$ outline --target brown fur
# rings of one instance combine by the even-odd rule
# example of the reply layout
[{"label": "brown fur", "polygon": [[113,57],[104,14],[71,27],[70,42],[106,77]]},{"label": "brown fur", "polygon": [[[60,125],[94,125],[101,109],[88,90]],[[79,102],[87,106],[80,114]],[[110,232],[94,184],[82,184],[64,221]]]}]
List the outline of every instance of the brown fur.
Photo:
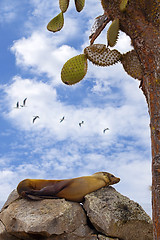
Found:
[{"label": "brown fur", "polygon": [[52,180],[30,179],[26,179],[20,182],[17,187],[17,190],[20,196],[30,199],[37,200],[45,198],[64,198],[67,200],[78,202],[82,202],[84,198],[85,195],[103,187],[117,183],[121,180],[120,179],[109,173],[105,172],[98,172],[90,176],[85,176],[71,179],[57,180]]}]

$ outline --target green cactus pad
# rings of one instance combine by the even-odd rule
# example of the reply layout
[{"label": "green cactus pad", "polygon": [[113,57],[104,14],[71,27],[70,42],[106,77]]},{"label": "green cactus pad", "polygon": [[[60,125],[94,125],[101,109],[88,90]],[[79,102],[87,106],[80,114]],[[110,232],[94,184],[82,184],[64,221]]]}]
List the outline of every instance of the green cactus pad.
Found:
[{"label": "green cactus pad", "polygon": [[120,5],[120,11],[122,11],[122,12],[126,10],[126,5],[127,7],[128,0],[121,0]]},{"label": "green cactus pad", "polygon": [[111,47],[115,46],[116,43],[118,38],[119,30],[119,19],[115,19],[110,26],[107,32],[107,35],[108,45]]},{"label": "green cactus pad", "polygon": [[63,13],[67,11],[69,5],[69,1],[71,0],[59,0],[59,6],[61,10]]},{"label": "green cactus pad", "polygon": [[76,11],[77,10],[79,12],[83,9],[85,4],[85,0],[75,0]]},{"label": "green cactus pad", "polygon": [[49,31],[56,32],[61,30],[64,24],[64,19],[63,12],[62,12],[55,17],[48,23],[47,28]]},{"label": "green cactus pad", "polygon": [[94,44],[89,46],[84,49],[84,53],[91,62],[96,65],[101,66],[107,66],[112,65],[116,63],[120,60],[121,56],[121,53],[116,50],[111,50],[108,48],[106,48],[106,45],[102,44]]},{"label": "green cactus pad", "polygon": [[134,50],[127,52],[128,53],[122,55],[121,62],[126,72],[132,77],[139,80],[142,80],[143,74],[143,73],[140,61],[139,60],[135,51],[136,50]]},{"label": "green cactus pad", "polygon": [[61,78],[64,83],[68,85],[71,85],[76,83],[82,80],[86,74],[87,73],[87,69],[88,65],[86,56],[84,54],[80,54],[68,60],[64,65],[61,71]]}]

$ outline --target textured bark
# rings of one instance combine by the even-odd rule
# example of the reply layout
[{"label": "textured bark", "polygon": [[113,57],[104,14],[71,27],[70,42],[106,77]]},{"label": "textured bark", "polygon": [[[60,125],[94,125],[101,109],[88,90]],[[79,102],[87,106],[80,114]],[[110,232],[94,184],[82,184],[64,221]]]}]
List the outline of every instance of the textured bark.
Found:
[{"label": "textured bark", "polygon": [[141,84],[141,88],[146,98],[148,105],[148,109],[150,117],[151,140],[152,152],[152,213],[154,233],[154,240],[160,240],[160,84],[159,67],[160,57],[159,24],[159,0],[132,0],[128,1],[128,4],[125,12],[120,12],[119,7],[120,0],[102,0],[102,5],[105,11],[109,18],[113,20],[116,18],[120,18],[120,29],[130,36],[134,48],[137,53],[143,69],[143,78]]}]

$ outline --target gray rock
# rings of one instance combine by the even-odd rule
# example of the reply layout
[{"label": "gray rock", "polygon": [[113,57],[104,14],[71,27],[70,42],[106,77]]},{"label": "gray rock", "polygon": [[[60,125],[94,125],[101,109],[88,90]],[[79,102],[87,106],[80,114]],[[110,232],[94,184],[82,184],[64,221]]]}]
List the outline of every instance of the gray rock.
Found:
[{"label": "gray rock", "polygon": [[[47,199],[39,201],[30,201],[20,198],[16,190],[13,191],[4,205],[0,213],[0,240],[77,240],[149,240],[153,239],[152,234],[153,228],[151,219],[139,205],[133,201],[117,192],[113,187],[106,187],[89,194],[85,198],[85,202],[83,206],[78,203],[66,201],[63,199]],[[88,216],[93,226],[91,226],[87,220],[86,212]]]},{"label": "gray rock", "polygon": [[19,239],[7,233],[5,227],[1,221],[0,222],[0,240],[17,240]]},{"label": "gray rock", "polygon": [[[88,236],[87,236],[83,238],[74,236],[70,234],[65,234],[57,236],[52,236],[44,240],[98,240],[97,235],[95,234]],[[114,240],[113,238],[112,240]]]},{"label": "gray rock", "polygon": [[98,240],[120,240],[117,238],[113,238],[107,237],[103,235],[98,234]]},{"label": "gray rock", "polygon": [[153,227],[152,222],[149,216],[145,212],[139,204],[122,195],[116,191],[113,187],[105,187],[92,193],[85,196],[85,200],[84,207],[91,222],[96,229],[100,232],[107,236],[118,238],[125,240],[153,240]]},{"label": "gray rock", "polygon": [[18,193],[17,190],[13,190],[8,197],[7,201],[6,201],[1,210],[2,211],[6,208],[13,202],[20,198]]},{"label": "gray rock", "polygon": [[[83,209],[81,205],[77,203],[73,202],[66,201],[63,199],[47,199],[40,201],[28,201],[24,199],[16,199],[16,201],[11,201],[11,204],[7,204],[5,208],[1,211],[0,216],[0,220],[3,224],[3,226],[8,234],[16,237],[22,239],[30,240],[35,239],[45,239],[50,240],[54,239],[58,240],[63,239],[69,240],[86,239],[91,240],[93,231],[87,226],[87,219]],[[4,234],[4,228],[3,230],[3,234],[0,235],[0,240]]]}]

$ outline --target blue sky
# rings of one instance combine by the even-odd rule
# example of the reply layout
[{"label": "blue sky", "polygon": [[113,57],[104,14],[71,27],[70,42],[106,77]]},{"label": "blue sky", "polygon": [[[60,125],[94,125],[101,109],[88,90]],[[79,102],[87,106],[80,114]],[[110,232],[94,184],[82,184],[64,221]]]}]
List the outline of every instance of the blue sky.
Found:
[{"label": "blue sky", "polygon": [[[62,83],[60,75],[63,64],[70,58],[82,53],[84,48],[89,45],[90,30],[95,18],[103,13],[100,1],[86,0],[85,8],[81,13],[77,13],[74,6],[74,1],[70,1],[69,9],[64,15],[65,22],[64,27],[60,32],[54,33],[47,31],[46,27],[49,21],[60,12],[58,0],[30,0],[26,1],[14,0],[1,0],[0,5],[0,95],[0,185],[0,207],[2,206],[11,191],[16,188],[17,184],[24,178],[41,178],[54,179],[69,178],[93,174],[98,171],[107,171],[122,179],[115,187],[119,192],[138,202],[151,216],[151,193],[149,189],[151,182],[151,160],[149,118],[145,98],[139,87],[139,81],[132,78],[127,75],[120,64],[108,67],[98,67],[89,62],[87,75],[81,82],[73,86],[68,86]],[[115,47],[122,53],[132,49],[129,37],[121,32],[118,42]],[[106,43],[106,28],[94,43]],[[21,104],[26,97],[26,107],[15,109],[17,101]],[[32,120],[37,114],[40,118],[33,124]],[[103,129],[108,127],[110,129],[103,134]],[[64,121],[60,123],[60,119],[65,116]],[[79,127],[80,121],[84,121],[83,125]]]}]

